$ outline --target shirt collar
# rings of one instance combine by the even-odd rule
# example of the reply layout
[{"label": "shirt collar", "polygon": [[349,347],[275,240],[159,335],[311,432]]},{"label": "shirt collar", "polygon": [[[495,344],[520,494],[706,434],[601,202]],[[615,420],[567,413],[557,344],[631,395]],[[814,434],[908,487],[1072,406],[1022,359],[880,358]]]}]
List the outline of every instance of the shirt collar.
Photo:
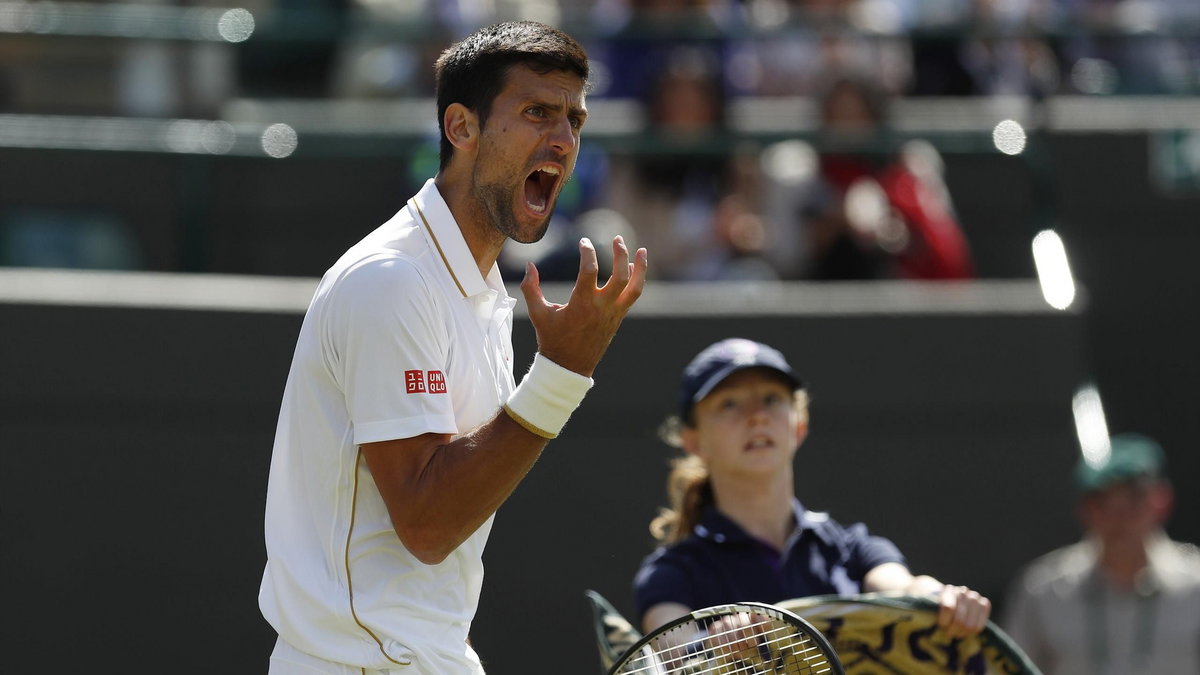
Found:
[{"label": "shirt collar", "polygon": [[[753,539],[739,525],[720,512],[715,505],[709,505],[704,508],[700,520],[692,531],[696,536],[719,543],[746,541]],[[836,543],[828,531],[830,520],[828,513],[806,510],[798,499],[792,498],[792,508],[797,526],[788,540],[789,546],[810,531],[828,545],[832,545]]]},{"label": "shirt collar", "polygon": [[837,540],[831,531],[831,520],[828,512],[806,510],[798,499],[793,499],[793,508],[797,523],[796,538],[807,532],[811,532],[826,544],[832,546],[837,545]]},{"label": "shirt collar", "polygon": [[[1181,552],[1177,544],[1169,539],[1165,532],[1159,531],[1149,535],[1146,542],[1147,565],[1139,574],[1135,584],[1135,593],[1144,596],[1151,595],[1162,590],[1175,591],[1181,579],[1187,580],[1191,573],[1181,571],[1179,556]],[[1076,549],[1079,553],[1076,559],[1076,568],[1079,575],[1086,578],[1086,583],[1095,588],[1107,587],[1108,583],[1100,569],[1099,560],[1101,543],[1093,534],[1085,537]]]},{"label": "shirt collar", "polygon": [[1186,585],[1192,574],[1186,571],[1188,565],[1182,559],[1183,551],[1176,543],[1171,541],[1162,530],[1149,535],[1146,546],[1148,562],[1146,573],[1145,583],[1155,589],[1160,589],[1175,592],[1181,584]]},{"label": "shirt collar", "polygon": [[495,289],[505,294],[498,267],[494,263],[486,280],[481,275],[459,227],[431,177],[409,202],[409,207],[413,217],[439,256],[463,297],[471,297]]}]

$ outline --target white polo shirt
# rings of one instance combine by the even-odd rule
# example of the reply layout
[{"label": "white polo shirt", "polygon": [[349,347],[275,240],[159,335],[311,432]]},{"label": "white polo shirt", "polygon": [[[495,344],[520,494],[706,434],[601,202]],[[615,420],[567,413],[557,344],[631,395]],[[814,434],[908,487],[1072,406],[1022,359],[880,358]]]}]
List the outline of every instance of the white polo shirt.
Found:
[{"label": "white polo shirt", "polygon": [[272,457],[265,518],[267,561],[259,597],[261,612],[285,641],[305,652],[326,660],[371,669],[394,669],[417,673],[471,673],[473,654],[465,643],[478,602],[483,573],[481,556],[492,524],[491,518],[439,565],[423,565],[403,547],[358,446],[365,443],[411,437],[426,433],[464,434],[492,418],[514,389],[511,340],[513,299],[508,296],[495,265],[484,280],[444,200],[431,179],[394,217],[347,251],[322,278],[302,325],[283,398]]},{"label": "white polo shirt", "polygon": [[1194,545],[1175,542],[1159,531],[1147,541],[1148,566],[1139,576],[1135,590],[1117,589],[1107,582],[1097,566],[1100,543],[1091,537],[1051,552],[1031,562],[1018,576],[1010,591],[1002,627],[1047,675],[1173,675],[1200,673],[1200,554]]}]

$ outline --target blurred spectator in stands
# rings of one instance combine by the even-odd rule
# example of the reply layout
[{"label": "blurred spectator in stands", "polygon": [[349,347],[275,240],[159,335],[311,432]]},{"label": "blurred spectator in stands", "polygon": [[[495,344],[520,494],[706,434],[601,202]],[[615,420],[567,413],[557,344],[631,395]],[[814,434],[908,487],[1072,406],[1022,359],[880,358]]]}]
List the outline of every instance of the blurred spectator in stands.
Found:
[{"label": "blurred spectator in stands", "polygon": [[457,25],[459,3],[452,1],[439,4],[431,0],[348,0],[354,19],[348,23],[338,42],[337,54],[334,60],[330,94],[338,98],[361,99],[421,96],[433,89],[434,63],[446,44],[467,35],[479,25],[487,25],[487,20],[467,29]]},{"label": "blurred spectator in stands", "polygon": [[237,44],[237,72],[242,96],[253,97],[320,98],[330,95],[339,44],[350,24],[351,0],[276,0],[255,11],[256,22],[253,39]]},{"label": "blurred spectator in stands", "polygon": [[1200,92],[1200,7],[1198,0],[1058,0],[1068,31],[1062,48],[1070,91],[1087,94],[1188,94]]},{"label": "blurred spectator in stands", "polygon": [[592,47],[592,65],[596,73],[593,96],[647,100],[653,96],[661,73],[670,68],[681,49],[706,54],[707,65],[724,96],[729,85],[726,65],[731,57],[729,31],[737,25],[738,12],[736,0],[600,0],[592,10],[592,25],[598,35],[598,43]]},{"label": "blurred spectator in stands", "polygon": [[1046,675],[1108,674],[1171,675],[1200,672],[1200,549],[1170,540],[1163,529],[1172,509],[1173,491],[1165,475],[1164,453],[1157,442],[1138,433],[1113,436],[1109,454],[1078,462],[1075,475],[1079,496],[1079,515],[1085,530],[1084,540],[1048,554],[1032,562],[1012,585],[1002,624],[1007,633],[1022,647]]},{"label": "blurred spectator in stands", "polygon": [[382,98],[423,95],[433,89],[434,63],[447,43],[465,37],[481,26],[505,20],[531,20],[557,26],[561,24],[563,9],[557,0],[347,0],[354,12],[355,20],[349,22],[338,47],[332,94],[344,98]]},{"label": "blurred spectator in stands", "polygon": [[914,19],[914,27],[920,31],[913,38],[914,60],[914,79],[906,94],[939,96],[1004,95],[1021,95],[1042,98],[1058,91],[1061,79],[1058,60],[1047,34],[1052,28],[1056,17],[1055,0],[957,0],[923,6]]},{"label": "blurred spectator in stands", "polygon": [[810,184],[797,189],[790,215],[804,228],[806,261],[797,276],[818,279],[869,279],[874,278],[959,279],[973,276],[973,266],[966,238],[959,226],[942,175],[943,167],[939,153],[928,142],[910,141],[895,151],[886,126],[887,94],[869,77],[842,74],[835,76],[819,100],[822,129],[819,151],[811,171]]},{"label": "blurred spectator in stands", "polygon": [[723,197],[716,206],[713,216],[713,244],[700,252],[689,268],[688,276],[690,280],[705,281],[763,281],[778,280],[780,276],[777,270],[766,258],[766,252],[771,244],[770,235],[762,217],[744,195],[730,194]]},{"label": "blurred spectator in stands", "polygon": [[645,141],[629,152],[612,158],[606,203],[629,218],[638,235],[639,245],[656,249],[655,275],[668,279],[690,279],[714,274],[709,257],[713,249],[721,246],[718,230],[718,206],[724,198],[739,191],[739,157],[729,146],[726,131],[726,101],[715,53],[692,46],[680,46],[668,56],[667,63],[644,100],[647,116]]},{"label": "blurred spectator in stands", "polygon": [[11,106],[15,100],[14,89],[10,72],[2,66],[0,66],[0,111],[9,111]]},{"label": "blurred spectator in stands", "polygon": [[1048,0],[973,0],[969,27],[961,48],[962,60],[973,82],[972,93],[979,95],[1025,95],[1040,99],[1057,92],[1060,87],[1060,70],[1058,61],[1045,34],[1048,29],[1052,15]]},{"label": "blurred spectator in stands", "polygon": [[[219,117],[221,106],[236,93],[237,81],[235,70],[238,47],[227,42],[208,40],[166,40],[146,38],[135,38],[112,43],[115,55],[112,110],[95,110],[100,114],[115,114],[139,117],[173,117],[212,118]],[[196,8],[229,7],[220,0],[141,0],[129,13],[129,22],[150,21],[157,6],[186,5]],[[226,17],[222,27],[233,33],[248,32],[254,29],[234,18]],[[238,6],[263,13],[252,3]],[[64,52],[70,53],[77,49],[68,47]],[[193,25],[187,30],[197,30]]]},{"label": "blurred spectator in stands", "polygon": [[874,73],[880,85],[890,93],[901,93],[911,80],[912,56],[907,32],[912,0],[746,0],[746,22],[750,29],[747,40],[740,42],[753,57],[748,59],[739,50],[731,67],[753,94],[768,96],[815,96],[826,72],[851,70]]},{"label": "blurred spectator in stands", "polygon": [[[455,36],[465,36],[481,26],[498,21],[532,20],[552,25],[560,24],[564,16],[564,10],[575,9],[580,5],[586,5],[588,0],[424,0],[430,3],[429,13],[436,13],[444,24],[452,28]],[[409,5],[414,4],[414,0],[395,0]]]}]

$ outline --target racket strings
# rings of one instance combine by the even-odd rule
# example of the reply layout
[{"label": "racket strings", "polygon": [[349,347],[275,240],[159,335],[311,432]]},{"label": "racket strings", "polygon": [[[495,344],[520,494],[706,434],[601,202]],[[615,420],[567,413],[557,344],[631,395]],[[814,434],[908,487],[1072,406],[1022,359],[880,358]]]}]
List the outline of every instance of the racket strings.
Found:
[{"label": "racket strings", "polygon": [[[654,652],[640,656],[628,665],[644,664],[640,667],[627,668],[620,671],[628,675],[643,673],[657,675],[719,673],[726,675],[745,673],[781,673],[789,675],[818,674],[832,671],[828,657],[820,645],[795,626],[772,619],[753,621],[744,625],[726,626],[715,634],[693,622],[681,625],[655,642],[663,642],[684,632],[697,636],[678,643],[655,648]],[[771,648],[781,644],[785,647],[777,652]],[[750,656],[752,660],[748,660],[740,655]]]},{"label": "racket strings", "polygon": [[[758,664],[742,663],[731,668],[731,664],[707,664],[702,669],[682,671],[692,675],[702,675],[708,673],[718,673],[722,675],[738,675],[742,674],[757,675],[818,675],[832,671],[827,661],[823,660],[814,667],[804,664],[796,664],[792,662],[783,664],[783,671],[778,668],[773,664]],[[760,670],[760,666],[767,668],[767,670]],[[826,666],[824,669],[819,666]]]}]

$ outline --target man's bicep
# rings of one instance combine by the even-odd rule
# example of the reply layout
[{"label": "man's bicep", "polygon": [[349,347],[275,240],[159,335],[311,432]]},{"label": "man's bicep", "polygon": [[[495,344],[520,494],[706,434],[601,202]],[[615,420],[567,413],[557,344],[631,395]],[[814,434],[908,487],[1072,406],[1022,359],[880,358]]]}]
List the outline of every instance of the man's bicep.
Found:
[{"label": "man's bicep", "polygon": [[448,443],[452,437],[450,434],[426,433],[414,437],[365,443],[360,446],[365,462],[390,513],[394,513],[419,496],[418,483],[438,448]]}]

